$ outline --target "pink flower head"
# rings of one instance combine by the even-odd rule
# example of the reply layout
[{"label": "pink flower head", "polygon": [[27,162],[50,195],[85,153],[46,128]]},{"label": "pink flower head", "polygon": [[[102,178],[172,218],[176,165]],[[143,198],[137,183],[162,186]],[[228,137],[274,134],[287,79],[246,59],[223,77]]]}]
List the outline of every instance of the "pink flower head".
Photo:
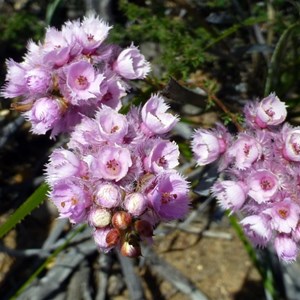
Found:
[{"label": "pink flower head", "polygon": [[39,99],[34,102],[32,108],[25,113],[24,114],[25,118],[31,122],[32,126],[32,132],[36,134],[44,134],[53,128],[61,118],[63,113],[63,107],[60,102],[60,99],[44,97]]},{"label": "pink flower head", "polygon": [[248,195],[254,199],[258,204],[264,203],[272,199],[279,189],[279,181],[276,175],[274,174],[270,171],[266,169],[260,169],[256,171],[250,174],[250,175],[247,179],[247,181],[249,189]]},{"label": "pink flower head", "polygon": [[78,223],[82,222],[86,220],[87,213],[87,209],[91,204],[91,198],[89,194],[86,189],[84,189],[80,182],[76,181],[58,181],[53,187],[51,192],[49,196],[52,201],[56,206],[62,218],[68,217],[72,223]]},{"label": "pink flower head", "polygon": [[51,77],[50,72],[42,68],[34,68],[27,71],[24,77],[28,91],[32,94],[37,94],[46,93],[51,85]]},{"label": "pink flower head", "polygon": [[168,132],[175,126],[178,121],[178,117],[166,112],[168,110],[169,106],[165,103],[163,98],[157,95],[153,95],[145,104],[142,108],[141,113],[144,127],[141,128],[150,135],[155,134],[163,134]]},{"label": "pink flower head", "polygon": [[123,115],[118,113],[114,110],[109,107],[105,106],[103,106],[97,113],[95,117],[95,119],[98,123],[99,129],[100,134],[103,139],[111,142],[122,143],[124,136],[127,134],[128,130],[128,123],[126,117]]},{"label": "pink flower head", "polygon": [[130,47],[122,51],[119,55],[114,65],[114,70],[123,77],[127,79],[144,79],[150,71],[150,66],[149,62],[147,62],[144,56],[140,53],[139,49],[132,44]]},{"label": "pink flower head", "polygon": [[80,61],[72,64],[68,67],[67,72],[67,86],[71,92],[72,98],[72,103],[77,105],[79,100],[87,100],[92,98],[96,98],[104,94],[106,91],[102,89],[102,83],[104,79],[103,74],[96,74],[94,67],[86,61]]},{"label": "pink flower head", "polygon": [[253,163],[260,159],[260,158],[262,154],[262,147],[261,145],[256,139],[245,133],[240,133],[237,138],[237,139],[233,144],[228,150],[228,156],[234,158],[236,168],[243,170],[248,168],[252,166]]},{"label": "pink flower head", "polygon": [[234,212],[238,210],[242,207],[246,200],[247,196],[247,188],[244,183],[228,180],[223,180],[225,181],[220,181],[215,183],[212,188],[213,195],[216,197],[220,205],[225,209],[230,209]]},{"label": "pink flower head", "polygon": [[213,162],[219,158],[221,154],[225,153],[226,147],[226,142],[224,138],[220,133],[222,132],[217,130],[197,129],[194,134],[192,141],[192,150],[195,158],[199,166],[202,166]]},{"label": "pink flower head", "polygon": [[78,29],[77,36],[78,42],[82,45],[83,49],[83,53],[86,54],[93,52],[95,50],[101,45],[108,35],[109,30],[112,28],[107,23],[100,19],[96,16],[92,14],[86,16],[81,23],[81,27],[79,31]]},{"label": "pink flower head", "polygon": [[73,176],[82,177],[87,176],[87,166],[85,162],[81,160],[72,152],[68,150],[60,148],[62,149],[55,149],[50,156],[50,160],[47,165],[46,174],[47,182],[51,184],[55,184],[56,182],[64,180]]},{"label": "pink flower head", "polygon": [[285,119],[287,115],[287,111],[286,108],[285,103],[280,101],[280,99],[274,94],[276,93],[271,93],[269,96],[261,100],[258,105],[256,109],[256,120],[255,120],[258,126],[262,128],[265,128],[270,125],[278,125],[282,123]]},{"label": "pink flower head", "polygon": [[115,180],[116,182],[120,180],[127,175],[129,168],[132,164],[132,162],[129,150],[125,148],[114,146],[103,146],[100,151],[92,161],[91,166],[92,172],[95,176],[99,176],[101,178],[109,180]]},{"label": "pink flower head", "polygon": [[131,214],[134,216],[140,216],[146,209],[148,205],[148,201],[144,194],[142,193],[134,192],[136,193],[132,193],[126,196],[123,204],[125,209]]},{"label": "pink flower head", "polygon": [[98,228],[93,232],[93,236],[96,244],[99,248],[102,251],[106,253],[110,251],[113,247],[108,245],[106,238],[108,234],[111,230],[111,228],[110,227],[107,227],[103,228]]},{"label": "pink flower head", "polygon": [[71,46],[65,38],[63,31],[60,31],[55,28],[51,27],[49,27],[46,32],[45,37],[45,39],[42,48],[43,48],[43,52],[45,52],[43,60],[44,60],[43,63],[50,66],[55,66],[59,67],[62,66],[67,63],[70,57]]},{"label": "pink flower head", "polygon": [[299,127],[293,128],[288,127],[290,126],[285,126],[283,129],[284,141],[283,152],[283,156],[289,161],[300,162],[300,129]]},{"label": "pink flower head", "polygon": [[291,237],[287,235],[283,234],[280,234],[275,237],[274,243],[275,249],[279,258],[287,262],[291,262],[296,260],[298,252],[298,247],[295,241],[291,239]]},{"label": "pink flower head", "polygon": [[97,187],[94,196],[94,200],[96,204],[102,207],[109,208],[117,207],[121,202],[122,198],[122,195],[120,187],[112,183],[104,183],[97,185]]},{"label": "pink flower head", "polygon": [[178,173],[174,172],[164,173],[155,178],[153,184],[152,182],[153,187],[147,194],[148,199],[150,202],[154,210],[162,219],[167,220],[172,220],[181,218],[185,216],[188,211],[189,207],[188,192],[188,183]]},{"label": "pink flower head", "polygon": [[252,216],[248,216],[241,221],[241,223],[243,227],[245,233],[255,245],[264,246],[266,246],[268,242],[271,238],[272,236],[272,232],[270,227],[268,226],[267,221],[263,216],[255,215],[250,215]]},{"label": "pink flower head", "polygon": [[263,215],[264,214],[271,217],[270,224],[273,229],[279,232],[284,233],[290,233],[295,230],[299,220],[300,211],[300,207],[294,202],[289,198],[285,198],[283,201],[277,202],[272,204],[272,207],[267,209],[263,211]]},{"label": "pink flower head", "polygon": [[178,146],[175,142],[171,142],[166,140],[156,140],[150,145],[151,149],[149,154],[147,154],[144,160],[144,166],[147,171],[152,172],[159,173],[165,170],[172,169],[176,167],[179,163],[178,158],[179,160],[179,151]]},{"label": "pink flower head", "polygon": [[11,98],[15,97],[20,96],[29,92],[25,79],[26,71],[25,67],[23,65],[16,62],[12,59],[10,59],[6,61],[7,70],[6,81],[6,83],[1,91],[1,95],[6,98]]}]

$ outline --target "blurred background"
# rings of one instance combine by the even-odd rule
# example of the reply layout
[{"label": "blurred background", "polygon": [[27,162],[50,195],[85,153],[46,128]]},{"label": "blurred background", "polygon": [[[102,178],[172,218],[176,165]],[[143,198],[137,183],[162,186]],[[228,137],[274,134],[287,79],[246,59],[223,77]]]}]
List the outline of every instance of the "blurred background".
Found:
[{"label": "blurred background", "polygon": [[[5,1],[1,0],[0,8],[0,85],[4,84],[6,71],[5,60],[11,58],[20,63],[25,53],[28,40],[42,41],[46,26],[60,27],[65,21],[81,18],[89,12],[95,12],[113,26],[107,41],[126,47],[133,41],[152,64],[152,72],[146,80],[135,84],[129,97],[124,100],[128,103],[139,103],[148,99],[151,94],[159,91],[167,98],[172,110],[181,116],[181,121],[172,134],[172,139],[178,143],[182,154],[179,171],[186,176],[191,183],[191,211],[188,217],[180,222],[165,224],[156,229],[154,246],[145,245],[141,259],[129,259],[120,257],[117,253],[100,254],[86,229],[74,228],[65,220],[57,219],[57,212],[50,201],[46,201],[29,215],[0,241],[0,299],[116,299],[158,299],[174,300],[197,299],[229,300],[266,299],[300,299],[300,273],[298,263],[291,265],[281,265],[271,249],[253,251],[244,239],[235,218],[229,219],[209,195],[209,188],[217,177],[216,166],[197,168],[189,149],[190,139],[194,129],[199,127],[212,128],[217,121],[223,122],[234,132],[233,119],[242,120],[241,109],[246,101],[261,98],[273,91],[288,104],[289,122],[298,125],[300,121],[300,87],[299,83],[300,61],[300,31],[299,26],[300,2],[280,0],[256,1],[213,0],[209,1],[193,0],[145,1],[107,0]],[[16,112],[10,109],[12,101],[8,99],[0,100],[0,226],[29,197],[43,181],[43,167],[53,149],[64,144],[67,140],[64,136],[51,141],[48,136],[35,136],[30,133],[30,125]],[[77,235],[69,241],[75,231]]]}]

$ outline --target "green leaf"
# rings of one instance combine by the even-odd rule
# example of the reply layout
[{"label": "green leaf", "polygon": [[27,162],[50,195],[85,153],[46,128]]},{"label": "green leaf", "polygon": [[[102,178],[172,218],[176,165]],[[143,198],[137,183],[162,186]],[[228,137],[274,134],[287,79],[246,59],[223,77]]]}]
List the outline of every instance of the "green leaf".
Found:
[{"label": "green leaf", "polygon": [[268,96],[276,86],[277,85],[279,70],[279,65],[281,64],[284,52],[287,46],[289,40],[292,35],[296,32],[295,30],[299,28],[300,23],[295,23],[297,24],[293,24],[286,29],[282,34],[279,39],[276,45],[275,49],[271,58],[270,65],[268,69],[268,72],[265,85],[264,96]]},{"label": "green leaf", "polygon": [[37,188],[33,194],[14,212],[4,224],[0,226],[0,238],[1,238],[6,234],[22,220],[28,215],[32,212],[32,210],[36,208],[46,199],[46,195],[48,191],[48,186],[44,183],[38,188]]}]

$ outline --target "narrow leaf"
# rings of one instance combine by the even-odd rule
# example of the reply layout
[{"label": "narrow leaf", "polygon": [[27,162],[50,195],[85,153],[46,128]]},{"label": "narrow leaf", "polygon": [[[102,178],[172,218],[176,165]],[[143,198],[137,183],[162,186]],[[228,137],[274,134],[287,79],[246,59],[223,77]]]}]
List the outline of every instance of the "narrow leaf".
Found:
[{"label": "narrow leaf", "polygon": [[38,188],[37,188],[33,194],[14,212],[4,224],[0,226],[0,238],[1,238],[11,230],[18,223],[28,215],[46,199],[46,195],[48,190],[48,186],[44,183]]}]

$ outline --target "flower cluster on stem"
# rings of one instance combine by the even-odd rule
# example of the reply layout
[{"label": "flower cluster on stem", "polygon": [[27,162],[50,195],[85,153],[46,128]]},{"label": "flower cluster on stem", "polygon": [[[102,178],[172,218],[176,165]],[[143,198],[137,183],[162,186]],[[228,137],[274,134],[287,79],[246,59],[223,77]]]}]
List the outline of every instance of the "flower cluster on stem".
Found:
[{"label": "flower cluster on stem", "polygon": [[52,154],[46,168],[46,180],[51,187],[50,198],[57,207],[61,217],[68,217],[73,224],[87,222],[93,229],[93,234],[95,241],[100,249],[106,252],[115,247],[119,249],[123,255],[134,257],[141,254],[140,240],[152,241],[153,230],[160,221],[168,221],[183,218],[189,210],[188,195],[188,185],[185,179],[173,169],[178,165],[179,153],[177,144],[168,140],[166,135],[178,121],[177,117],[167,112],[168,107],[159,95],[153,95],[142,108],[132,107],[127,115],[123,115],[109,107],[103,105],[96,113],[94,118],[83,117],[80,123],[76,125],[66,149],[57,149]]},{"label": "flower cluster on stem", "polygon": [[62,132],[69,133],[80,120],[85,116],[93,117],[96,110],[100,105],[105,105],[117,110],[121,107],[121,99],[129,89],[129,80],[144,79],[150,70],[150,64],[140,52],[138,48],[133,45],[125,49],[113,44],[109,44],[105,42],[111,27],[95,15],[86,16],[81,22],[79,20],[66,22],[60,30],[52,27],[47,28],[44,40],[38,43],[30,41],[27,47],[27,52],[22,62],[18,63],[11,59],[7,60],[7,70],[6,83],[3,88],[1,94],[7,98],[19,97],[19,101],[11,106],[15,109],[22,112],[32,125],[32,132],[36,134],[44,134],[51,130],[51,138]]},{"label": "flower cluster on stem", "polygon": [[224,175],[212,187],[212,192],[222,207],[233,212],[240,212],[244,218],[240,221],[244,231],[254,245],[263,247],[271,243],[282,260],[289,262],[295,260],[299,252],[300,232],[300,204],[299,200],[300,190],[300,128],[292,126],[285,121],[287,114],[286,105],[273,93],[260,101],[250,102],[244,108],[245,119],[244,130],[235,135],[230,134],[224,126],[220,125],[214,130],[197,129],[193,137],[192,149],[198,164],[202,166],[217,161],[219,162],[219,170]]}]

